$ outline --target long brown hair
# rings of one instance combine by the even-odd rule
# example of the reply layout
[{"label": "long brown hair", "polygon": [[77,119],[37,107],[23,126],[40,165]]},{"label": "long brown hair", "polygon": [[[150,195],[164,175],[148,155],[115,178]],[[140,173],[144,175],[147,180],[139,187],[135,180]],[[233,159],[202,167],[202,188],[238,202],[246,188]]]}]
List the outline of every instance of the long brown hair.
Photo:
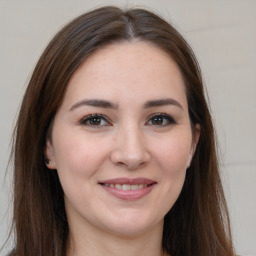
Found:
[{"label": "long brown hair", "polygon": [[177,201],[165,217],[162,244],[163,250],[174,256],[234,256],[233,251],[228,213],[220,178],[215,145],[215,136],[210,114],[205,100],[203,84],[198,64],[192,51],[184,39],[171,25],[155,14],[142,9],[131,9],[124,11],[115,7],[104,7],[81,15],[63,28],[51,41],[39,60],[33,73],[24,96],[17,122],[13,147],[14,169],[14,205],[13,224],[16,241],[15,249],[9,255],[28,256],[66,256],[69,231],[64,205],[63,191],[58,178],[57,172],[50,170],[45,166],[44,151],[47,135],[50,129],[50,125],[62,101],[69,79],[80,64],[93,52],[108,44],[125,41],[139,40],[151,43],[165,51],[175,60],[182,73],[185,85],[191,123],[194,129],[196,124],[200,124],[201,128],[200,137],[196,151],[186,177],[183,189]]}]

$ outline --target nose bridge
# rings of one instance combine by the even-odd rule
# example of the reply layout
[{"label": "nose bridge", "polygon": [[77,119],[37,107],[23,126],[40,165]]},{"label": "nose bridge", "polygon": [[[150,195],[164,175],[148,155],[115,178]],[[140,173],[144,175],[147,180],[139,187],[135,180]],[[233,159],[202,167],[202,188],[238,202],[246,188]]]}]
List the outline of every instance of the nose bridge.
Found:
[{"label": "nose bridge", "polygon": [[140,127],[135,123],[128,123],[130,124],[121,125],[118,130],[116,134],[114,149],[112,153],[112,161],[117,164],[121,164],[125,166],[130,169],[134,169],[148,162],[150,157],[147,149],[144,136],[142,131]]},{"label": "nose bridge", "polygon": [[[121,145],[123,149],[124,150],[128,153],[132,155],[136,153],[142,152],[145,145],[143,145],[143,135],[138,125],[132,124],[122,129],[120,132]],[[122,141],[123,139],[123,143]]]}]

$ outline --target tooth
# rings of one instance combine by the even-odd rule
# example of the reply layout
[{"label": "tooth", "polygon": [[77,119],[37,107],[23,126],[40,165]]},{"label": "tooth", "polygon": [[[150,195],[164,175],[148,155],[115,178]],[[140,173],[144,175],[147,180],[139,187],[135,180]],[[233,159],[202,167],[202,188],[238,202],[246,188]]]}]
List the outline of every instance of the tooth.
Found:
[{"label": "tooth", "polygon": [[131,188],[132,187],[128,184],[123,184],[122,186],[122,190],[130,190]]},{"label": "tooth", "polygon": [[122,189],[122,185],[118,184],[117,185],[116,183],[115,188],[121,190]]},{"label": "tooth", "polygon": [[131,190],[136,190],[145,188],[149,185],[145,184],[131,184],[133,185],[127,184],[110,184],[107,183],[103,184],[107,187],[109,187],[114,188],[120,190],[126,190],[124,191]]},{"label": "tooth", "polygon": [[132,190],[138,190],[139,189],[139,185],[137,184],[133,184],[135,185],[131,185],[130,188]]}]

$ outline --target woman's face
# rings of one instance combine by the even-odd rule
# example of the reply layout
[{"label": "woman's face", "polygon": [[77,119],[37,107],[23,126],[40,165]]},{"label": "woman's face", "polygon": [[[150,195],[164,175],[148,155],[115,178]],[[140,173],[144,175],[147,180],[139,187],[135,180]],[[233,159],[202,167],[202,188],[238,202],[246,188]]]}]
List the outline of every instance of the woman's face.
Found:
[{"label": "woman's face", "polygon": [[181,74],[176,64],[167,54],[157,47],[144,42],[128,42],[108,46],[96,52],[84,61],[82,65],[75,71],[69,82],[63,102],[56,115],[53,124],[51,139],[47,141],[46,154],[50,161],[48,168],[57,170],[64,193],[66,210],[70,228],[77,230],[82,229],[102,231],[115,234],[134,235],[149,231],[156,228],[162,229],[164,216],[170,209],[178,198],[184,182],[186,170],[190,163],[199,135],[192,136],[184,84]]}]

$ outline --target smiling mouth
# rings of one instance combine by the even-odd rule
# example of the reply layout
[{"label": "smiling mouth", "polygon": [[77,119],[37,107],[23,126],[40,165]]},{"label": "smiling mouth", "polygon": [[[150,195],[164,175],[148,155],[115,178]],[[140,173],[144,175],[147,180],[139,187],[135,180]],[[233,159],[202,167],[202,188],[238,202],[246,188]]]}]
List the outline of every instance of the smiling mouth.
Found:
[{"label": "smiling mouth", "polygon": [[113,196],[114,196],[120,199],[129,200],[136,200],[141,198],[145,196],[151,192],[157,183],[157,182],[150,179],[144,178],[137,178],[133,179],[123,178],[115,178],[117,179],[112,179],[99,182],[98,184],[101,185],[104,190]]},{"label": "smiling mouth", "polygon": [[100,184],[107,187],[114,188],[118,190],[122,190],[126,191],[131,190],[139,190],[147,187],[153,185],[151,184],[131,184],[133,185],[129,184],[115,184],[103,183],[105,184]]}]

